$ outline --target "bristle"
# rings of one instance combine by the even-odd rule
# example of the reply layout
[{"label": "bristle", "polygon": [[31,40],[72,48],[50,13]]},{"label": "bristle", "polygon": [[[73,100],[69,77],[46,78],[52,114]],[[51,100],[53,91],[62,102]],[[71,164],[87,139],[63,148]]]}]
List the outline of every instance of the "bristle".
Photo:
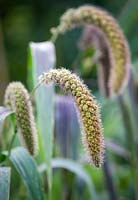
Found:
[{"label": "bristle", "polygon": [[38,145],[37,132],[34,118],[31,101],[30,102],[29,95],[29,94],[25,87],[24,87],[22,83],[18,82],[13,82],[8,85],[8,86],[5,93],[5,106],[7,106],[9,107],[15,112],[17,123],[18,132],[20,133],[20,139],[21,137],[23,141],[21,141],[25,146],[30,153],[30,154],[35,155],[37,154],[38,150]]},{"label": "bristle", "polygon": [[101,122],[99,112],[99,108],[96,102],[92,96],[86,85],[79,79],[79,77],[74,74],[72,74],[69,70],[63,69],[53,69],[46,73],[44,73],[41,77],[40,75],[39,81],[47,84],[48,83],[52,81],[59,85],[63,88],[74,97],[76,104],[80,114],[80,119],[82,123],[84,129],[83,138],[83,142],[91,161],[95,164],[96,168],[101,166],[103,162],[104,142],[102,132]]}]

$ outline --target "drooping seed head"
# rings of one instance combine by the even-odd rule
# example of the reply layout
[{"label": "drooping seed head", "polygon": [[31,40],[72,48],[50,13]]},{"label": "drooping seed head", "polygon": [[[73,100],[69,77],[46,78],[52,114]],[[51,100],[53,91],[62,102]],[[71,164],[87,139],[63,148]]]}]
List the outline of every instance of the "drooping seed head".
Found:
[{"label": "drooping seed head", "polygon": [[31,101],[30,102],[29,95],[29,94],[25,87],[24,87],[22,83],[18,82],[13,82],[8,85],[8,86],[5,93],[5,106],[7,106],[11,108],[15,113],[17,124],[17,129],[20,134],[21,141],[25,146],[30,153],[30,154],[35,155],[37,154],[38,150],[37,132],[34,118]]},{"label": "drooping seed head", "polygon": [[104,144],[102,132],[101,122],[99,112],[99,108],[87,87],[86,86],[76,75],[71,73],[69,70],[63,69],[53,69],[46,73],[45,73],[39,77],[39,81],[46,84],[52,81],[61,86],[65,91],[69,93],[73,96],[80,114],[80,118],[82,123],[83,130],[83,134],[82,136],[84,145],[86,149],[90,159],[95,165],[96,167],[100,167],[101,166],[103,162]]},{"label": "drooping seed head", "polygon": [[70,9],[65,12],[61,18],[60,23],[58,27],[52,29],[53,37],[57,38],[59,34],[63,34],[67,31],[76,27],[82,26],[85,25],[94,25],[100,29],[106,37],[109,44],[110,50],[110,57],[112,64],[113,67],[111,69],[109,83],[109,87],[111,91],[111,95],[114,94],[119,94],[126,85],[128,82],[129,73],[130,67],[130,52],[128,46],[127,41],[120,27],[117,22],[110,14],[103,10],[93,6],[83,6],[76,9]]}]

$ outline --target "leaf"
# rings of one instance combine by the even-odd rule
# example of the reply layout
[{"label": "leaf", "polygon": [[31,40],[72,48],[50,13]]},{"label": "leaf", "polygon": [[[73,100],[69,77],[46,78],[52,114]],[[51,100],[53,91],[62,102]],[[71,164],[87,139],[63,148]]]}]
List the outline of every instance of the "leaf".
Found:
[{"label": "leaf", "polygon": [[[96,195],[93,183],[85,169],[79,164],[69,159],[59,158],[57,158],[52,160],[52,168],[63,168],[75,174],[81,178],[83,179],[83,180],[87,185],[90,193],[91,199],[97,200],[95,199],[97,199],[97,195]],[[42,172],[46,170],[47,168],[45,164],[41,164],[39,167],[39,171]]]},{"label": "leaf", "polygon": [[[35,97],[37,112],[37,119],[39,130],[39,136],[40,144],[43,148],[40,148],[40,155],[43,155],[43,159],[45,159],[48,167],[47,173],[48,177],[48,182],[49,188],[51,188],[52,182],[51,158],[52,156],[53,142],[54,122],[54,89],[53,85],[49,86],[44,85],[44,86],[39,87],[35,93]],[[33,59],[29,59],[30,65],[31,65],[32,62],[32,70],[33,81],[33,85],[34,87],[37,83],[38,76],[45,72],[54,67],[56,58],[55,57],[55,48],[52,42],[42,42],[40,43],[30,43],[30,50],[32,58]]]},{"label": "leaf", "polygon": [[13,113],[14,112],[9,109],[5,107],[0,107],[0,122],[3,122],[6,118],[7,117]]},{"label": "leaf", "polygon": [[9,167],[0,167],[0,199],[3,200],[8,200],[9,198],[10,184],[10,176],[11,172]]},{"label": "leaf", "polygon": [[80,126],[78,121],[76,109],[74,104],[73,99],[71,96],[57,95],[55,97],[55,138],[56,138],[60,148],[61,154],[64,158],[67,157],[73,158],[75,160],[77,159],[80,142]]},{"label": "leaf", "polygon": [[42,185],[39,173],[38,174],[37,166],[35,162],[35,161],[23,147],[17,147],[11,151],[10,159],[12,163],[18,172],[24,182],[25,185],[28,191],[28,192],[30,199],[31,200],[42,200],[44,199],[44,195],[42,189]]}]

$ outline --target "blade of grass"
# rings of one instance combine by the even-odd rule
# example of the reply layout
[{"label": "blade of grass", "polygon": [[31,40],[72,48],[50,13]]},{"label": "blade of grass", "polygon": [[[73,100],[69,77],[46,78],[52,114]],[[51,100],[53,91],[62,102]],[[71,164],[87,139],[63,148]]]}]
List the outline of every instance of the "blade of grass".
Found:
[{"label": "blade of grass", "polygon": [[75,160],[76,160],[78,156],[80,133],[80,128],[75,107],[73,100],[71,96],[57,95],[56,94],[55,103],[55,135],[60,148],[61,154],[64,157],[72,158]]},{"label": "blade of grass", "polygon": [[21,177],[27,189],[29,196],[30,200],[44,200],[44,195],[42,189],[42,185],[40,177],[37,169],[37,165],[36,165],[35,161],[23,147],[16,147],[18,148],[14,148],[11,152],[10,159],[12,163]]},{"label": "blade of grass", "polygon": [[3,200],[9,200],[9,196],[10,184],[10,176],[11,172],[9,167],[0,167],[0,199]]},{"label": "blade of grass", "polygon": [[[52,185],[52,178],[51,161],[53,145],[53,141],[54,119],[54,88],[51,84],[50,86],[41,86],[35,93],[35,99],[36,105],[37,119],[39,130],[39,138],[40,144],[42,148],[40,154],[43,155],[43,159],[45,159],[47,167],[48,167],[47,172],[48,179],[49,191],[50,192]],[[31,75],[33,83],[33,87],[37,84],[37,80],[38,76],[45,72],[54,67],[56,58],[55,53],[55,48],[52,42],[42,42],[40,43],[30,43],[30,49],[31,59],[29,60],[29,64],[30,64],[29,68],[32,74]]]}]

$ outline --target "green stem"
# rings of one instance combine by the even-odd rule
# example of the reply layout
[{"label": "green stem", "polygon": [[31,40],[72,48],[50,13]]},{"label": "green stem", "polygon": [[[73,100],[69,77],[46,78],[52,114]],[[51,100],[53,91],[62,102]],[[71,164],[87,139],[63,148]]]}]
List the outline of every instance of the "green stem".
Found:
[{"label": "green stem", "polygon": [[130,111],[128,106],[125,100],[124,101],[124,97],[120,95],[118,98],[118,101],[120,108],[122,116],[123,123],[125,128],[127,146],[130,150],[131,149],[133,145],[131,145],[135,142],[133,140],[134,136],[134,133],[132,124],[132,120],[130,115]]},{"label": "green stem", "polygon": [[138,120],[137,122],[138,116],[138,112],[137,103],[135,97],[134,85],[134,81],[133,72],[131,71],[129,84],[128,85],[128,93],[129,97],[130,105],[131,112],[130,113],[132,118],[134,133],[134,141],[133,145],[134,153],[133,151],[134,155],[133,163],[134,167],[134,174],[133,174],[135,186],[134,184],[135,198],[137,200],[138,200],[138,192],[137,188],[138,182],[138,156],[137,158],[138,152]]},{"label": "green stem", "polygon": [[39,87],[42,83],[42,81],[38,83],[33,89],[30,94],[30,96],[29,100],[31,100],[35,92]]},{"label": "green stem", "polygon": [[107,156],[107,151],[106,153],[106,157],[103,167],[103,171],[105,178],[105,180],[109,196],[109,199],[112,200],[117,200],[118,198],[117,191],[116,193],[116,188],[113,181],[112,174],[109,164],[109,162]]},{"label": "green stem", "polygon": [[137,144],[138,146],[138,133],[137,135],[138,129],[138,121],[137,123],[138,115],[138,109],[137,107],[138,105],[135,98],[135,93],[134,89],[135,90],[133,73],[131,71],[130,78],[130,79],[128,87],[128,92],[130,104],[131,113],[133,121],[134,131],[134,137],[135,141]]},{"label": "green stem", "polygon": [[131,155],[131,161],[130,159],[131,165],[131,170],[133,179],[134,187],[134,192],[135,200],[138,200],[138,196],[137,185],[138,181],[137,176],[137,170],[136,170],[138,165],[137,164],[137,151],[135,147],[135,129],[132,116],[131,113],[132,112],[132,108],[129,108],[123,96],[119,96],[118,99],[118,103],[119,101],[120,108],[122,115],[122,117],[125,129],[127,142],[128,149],[130,149]]},{"label": "green stem", "polygon": [[135,94],[133,82],[133,76],[131,71],[130,82],[129,80],[128,91],[129,98],[130,104],[129,108],[127,104],[125,101],[123,96],[118,97],[118,101],[120,106],[121,114],[122,112],[122,117],[125,129],[127,141],[127,145],[130,150],[131,154],[131,161],[130,159],[132,171],[132,175],[134,182],[134,192],[135,200],[138,200],[138,169],[137,171],[138,165],[138,145],[137,147],[138,139],[137,129],[138,131],[138,124],[137,120],[138,116],[137,107],[135,99]]},{"label": "green stem", "polygon": [[58,33],[54,34],[53,33],[50,39],[51,42],[55,43],[57,39],[58,35]]},{"label": "green stem", "polygon": [[52,195],[51,188],[49,188],[48,193],[48,200],[52,200]]},{"label": "green stem", "polygon": [[14,131],[14,133],[12,137],[11,141],[8,148],[8,158],[10,156],[11,150],[16,137],[16,133],[18,132]]}]

